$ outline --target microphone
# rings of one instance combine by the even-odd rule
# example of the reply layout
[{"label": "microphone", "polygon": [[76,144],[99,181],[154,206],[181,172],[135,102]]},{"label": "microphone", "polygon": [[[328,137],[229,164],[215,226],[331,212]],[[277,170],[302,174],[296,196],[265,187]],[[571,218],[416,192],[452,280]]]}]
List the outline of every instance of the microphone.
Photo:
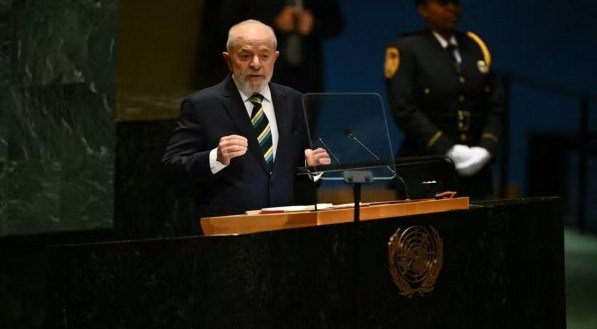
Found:
[{"label": "microphone", "polygon": [[326,150],[331,156],[338,164],[339,165],[341,165],[341,163],[332,151],[324,142],[322,138],[318,136],[314,136],[316,137],[316,141],[320,143]]},{"label": "microphone", "polygon": [[[372,156],[379,161],[383,161],[377,155],[368,148],[354,135],[350,129],[345,128],[343,131],[345,136],[349,139],[353,140],[357,143],[363,148]],[[397,174],[394,170],[387,165],[385,167],[392,172],[392,174],[400,180],[403,185],[405,189],[405,193],[406,201],[410,199],[408,192],[408,190],[407,185],[401,176]]]},{"label": "microphone", "polygon": [[[367,147],[352,133],[350,129],[344,129],[343,131],[345,136],[349,139],[353,140],[357,143],[363,148],[372,156],[378,161],[382,161],[379,156],[378,156]],[[395,176],[396,172],[388,166],[386,166],[387,169],[391,171]]]},{"label": "microphone", "polygon": [[352,133],[350,129],[345,128],[344,130],[343,128],[343,132],[346,137],[350,139],[355,139],[353,134]]}]

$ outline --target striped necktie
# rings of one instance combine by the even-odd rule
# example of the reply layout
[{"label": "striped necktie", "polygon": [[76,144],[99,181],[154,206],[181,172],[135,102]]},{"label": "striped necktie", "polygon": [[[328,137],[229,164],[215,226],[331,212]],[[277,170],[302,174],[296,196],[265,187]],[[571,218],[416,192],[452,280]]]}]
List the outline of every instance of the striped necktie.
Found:
[{"label": "striped necktie", "polygon": [[249,100],[254,106],[251,115],[251,122],[257,134],[257,139],[262,150],[267,167],[271,172],[273,163],[273,148],[270,124],[263,110],[262,103],[263,95],[256,93],[249,98]]}]

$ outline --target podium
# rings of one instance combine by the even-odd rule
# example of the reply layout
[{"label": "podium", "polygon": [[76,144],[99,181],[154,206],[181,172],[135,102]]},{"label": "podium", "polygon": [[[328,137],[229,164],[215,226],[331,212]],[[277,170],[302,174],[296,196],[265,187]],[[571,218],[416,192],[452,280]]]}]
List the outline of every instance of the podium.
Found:
[{"label": "podium", "polygon": [[[201,218],[201,226],[205,235],[222,235],[252,233],[303,227],[316,226],[352,222],[354,217],[354,207],[343,207],[335,209],[328,209],[319,211],[277,212],[270,213],[266,212],[254,215],[238,215]],[[361,208],[361,220],[366,221],[420,214],[427,214],[452,210],[469,209],[469,197],[464,197],[449,199],[431,199],[411,201],[382,202],[370,204],[365,204]]]},{"label": "podium", "polygon": [[563,231],[560,200],[555,197],[471,203],[468,208],[366,220],[356,223],[339,221],[335,223],[230,234],[57,246],[50,249],[48,285],[52,289],[48,295],[46,328],[459,328],[565,328]]}]

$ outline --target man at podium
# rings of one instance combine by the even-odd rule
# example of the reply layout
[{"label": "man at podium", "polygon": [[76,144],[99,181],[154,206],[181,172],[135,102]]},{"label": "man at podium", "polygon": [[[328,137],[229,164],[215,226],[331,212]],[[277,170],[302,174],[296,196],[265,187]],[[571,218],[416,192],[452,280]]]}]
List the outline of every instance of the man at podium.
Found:
[{"label": "man at podium", "polygon": [[279,55],[276,38],[272,28],[256,20],[246,20],[230,28],[226,48],[223,57],[231,72],[221,83],[194,93],[183,100],[174,133],[167,146],[162,162],[168,174],[173,178],[193,185],[197,222],[200,217],[240,214],[248,210],[293,204],[293,189],[297,167],[330,164],[330,158],[324,149],[308,149],[308,141],[302,108],[302,94],[291,88],[270,82],[274,68],[274,64]]}]

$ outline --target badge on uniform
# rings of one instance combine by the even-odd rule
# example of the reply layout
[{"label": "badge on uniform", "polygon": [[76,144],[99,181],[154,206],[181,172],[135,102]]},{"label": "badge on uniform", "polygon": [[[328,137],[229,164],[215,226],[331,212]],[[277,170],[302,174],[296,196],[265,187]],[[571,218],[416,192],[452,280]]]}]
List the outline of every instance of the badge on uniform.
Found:
[{"label": "badge on uniform", "polygon": [[399,66],[400,59],[399,58],[399,50],[395,47],[388,47],[386,50],[384,69],[385,73],[385,77],[389,79],[393,77],[397,71]]},{"label": "badge on uniform", "polygon": [[483,74],[487,74],[489,71],[489,66],[483,60],[479,60],[478,62],[477,60],[477,67],[480,73]]}]

